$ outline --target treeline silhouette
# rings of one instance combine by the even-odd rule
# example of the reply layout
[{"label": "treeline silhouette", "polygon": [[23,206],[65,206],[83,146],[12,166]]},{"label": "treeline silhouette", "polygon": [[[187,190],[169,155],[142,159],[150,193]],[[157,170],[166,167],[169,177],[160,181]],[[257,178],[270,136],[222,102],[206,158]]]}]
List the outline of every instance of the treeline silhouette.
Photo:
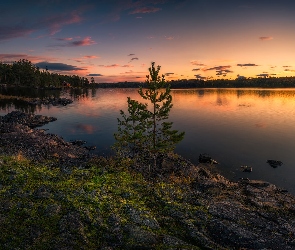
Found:
[{"label": "treeline silhouette", "polygon": [[[198,79],[178,80],[169,81],[171,88],[175,89],[196,88],[249,88],[253,87],[272,88],[295,88],[295,77],[271,77],[269,78],[258,78],[242,79],[238,79],[230,80],[226,79],[206,80],[206,81]],[[101,88],[133,88],[146,87],[146,82],[119,82],[117,83],[99,83],[95,84],[96,87]]]},{"label": "treeline silhouette", "polygon": [[89,82],[88,78],[80,77],[77,75],[68,76],[55,73],[51,73],[47,70],[41,70],[36,66],[29,61],[24,59],[20,59],[19,61],[16,61],[11,64],[8,64],[0,62],[0,84],[4,84],[17,86],[36,87],[47,87],[60,88],[65,85],[75,87],[82,87],[89,86]]},{"label": "treeline silhouette", "polygon": [[[133,88],[146,87],[146,82],[132,82],[102,83],[95,83],[94,78],[91,76],[91,82],[85,77],[80,77],[77,75],[63,75],[55,73],[51,73],[47,70],[41,70],[29,61],[25,59],[21,59],[9,64],[0,62],[0,84],[6,84],[10,86],[24,86],[29,87],[52,88],[60,88],[66,86],[85,88],[93,87],[98,88]],[[272,88],[291,88],[295,87],[295,77],[264,77],[250,78],[224,79],[207,80],[197,79],[187,79],[169,81],[171,88],[177,89],[178,88],[249,88],[253,87]]]}]

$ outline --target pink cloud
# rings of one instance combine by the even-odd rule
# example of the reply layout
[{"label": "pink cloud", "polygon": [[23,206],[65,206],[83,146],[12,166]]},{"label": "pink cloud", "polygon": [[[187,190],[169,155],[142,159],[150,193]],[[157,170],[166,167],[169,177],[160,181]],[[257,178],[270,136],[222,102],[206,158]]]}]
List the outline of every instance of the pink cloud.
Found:
[{"label": "pink cloud", "polygon": [[269,36],[263,36],[258,38],[262,41],[273,40],[273,37]]},{"label": "pink cloud", "polygon": [[120,73],[121,75],[124,74],[122,75],[127,74],[133,74],[131,75],[138,74],[146,74],[146,72],[135,72],[132,70],[131,70],[124,72]]},{"label": "pink cloud", "polygon": [[60,15],[56,16],[52,16],[41,21],[41,25],[48,26],[49,26],[50,34],[51,35],[53,35],[60,31],[62,26],[71,24],[75,23],[79,23],[82,19],[81,18],[76,12],[72,12],[69,16]]},{"label": "pink cloud", "polygon": [[125,65],[120,66],[122,67],[127,68],[131,67],[135,67],[133,65],[127,64]]},{"label": "pink cloud", "polygon": [[161,8],[151,7],[139,7],[141,8],[137,8],[129,13],[130,14],[137,14],[141,13],[139,14],[153,13],[157,12],[161,10]]},{"label": "pink cloud", "polygon": [[40,61],[47,60],[55,61],[57,59],[48,57],[40,56],[33,56],[26,54],[0,54],[0,61],[5,62],[12,62],[17,61],[21,59],[25,59],[30,61],[32,62],[36,62]]},{"label": "pink cloud", "polygon": [[205,65],[196,60],[193,60],[189,62],[191,63],[191,64],[195,66],[205,66]]},{"label": "pink cloud", "polygon": [[75,46],[86,46],[96,44],[96,42],[92,40],[91,41],[91,37],[87,37],[82,40],[76,41],[71,42],[70,45]]},{"label": "pink cloud", "polygon": [[234,72],[230,70],[231,66],[229,65],[225,66],[217,66],[209,68],[205,68],[201,70],[205,71],[209,71],[214,70],[216,71],[216,75],[219,76],[225,76],[229,73],[233,73]]},{"label": "pink cloud", "polygon": [[122,65],[116,64],[113,64],[109,65],[99,65],[99,67],[110,68],[114,68],[119,67],[128,68],[135,67],[132,65],[128,64]]},{"label": "pink cloud", "polygon": [[132,57],[128,63],[130,63],[135,60],[139,60],[139,58],[137,57],[133,57],[133,59]]},{"label": "pink cloud", "polygon": [[83,58],[92,59],[99,58],[99,57],[91,55],[86,55],[88,56],[84,56]]},{"label": "pink cloud", "polygon": [[25,59],[29,56],[26,54],[0,54],[0,59],[1,61],[6,60],[13,60],[17,59],[16,60],[24,58],[22,59]]},{"label": "pink cloud", "polygon": [[6,40],[19,37],[23,37],[27,35],[29,35],[34,32],[34,29],[32,28],[27,28],[19,26],[15,26],[13,27],[0,27],[0,40]]},{"label": "pink cloud", "polygon": [[86,57],[84,56],[80,58],[73,58],[68,60],[74,60],[72,61],[78,62],[82,64],[87,64],[88,66],[93,65],[95,65],[89,61],[92,59],[98,58],[100,57],[96,57],[90,58],[92,57]]},{"label": "pink cloud", "polygon": [[237,66],[244,67],[250,67],[255,66],[253,67],[258,66],[259,66],[259,65],[252,63],[245,63],[243,64],[237,64]]},{"label": "pink cloud", "polygon": [[230,68],[232,67],[229,65],[226,66],[218,66],[210,68],[204,69],[202,70],[207,71],[211,70],[222,71],[226,71]]},{"label": "pink cloud", "polygon": [[127,71],[119,74],[133,74],[135,72],[131,70]]},{"label": "pink cloud", "polygon": [[113,64],[111,65],[99,65],[99,67],[109,68],[113,68],[121,66],[118,64]]},{"label": "pink cloud", "polygon": [[173,40],[174,38],[175,37],[169,36],[167,37],[166,35],[165,38],[167,40]]},{"label": "pink cloud", "polygon": [[74,38],[68,37],[66,38],[56,38],[56,40],[63,41],[70,41]]},{"label": "pink cloud", "polygon": [[[130,1],[125,1],[124,4],[117,4],[115,8],[109,14],[104,17],[101,23],[110,22],[115,22],[119,20],[120,20],[121,14],[122,12],[129,11],[129,14],[142,14],[154,13],[159,11],[162,9],[155,7],[150,6],[152,5],[154,6],[159,4],[163,4],[167,2],[167,0],[140,0],[134,1],[128,0]],[[139,15],[135,17],[138,18],[143,18]]]},{"label": "pink cloud", "polygon": [[[23,23],[16,25],[10,24],[6,26],[1,26],[0,29],[0,40],[4,40],[11,39],[19,37],[23,37],[31,34],[34,32],[42,30],[49,30],[49,35],[53,35],[60,31],[62,27],[62,26],[80,22],[82,20],[79,15],[75,12],[72,12],[72,13],[68,15],[62,14],[55,15],[38,19],[37,21],[29,22],[26,19]],[[28,25],[30,22],[29,27],[24,26],[24,24]],[[39,35],[38,38],[43,37],[43,35]]]}]

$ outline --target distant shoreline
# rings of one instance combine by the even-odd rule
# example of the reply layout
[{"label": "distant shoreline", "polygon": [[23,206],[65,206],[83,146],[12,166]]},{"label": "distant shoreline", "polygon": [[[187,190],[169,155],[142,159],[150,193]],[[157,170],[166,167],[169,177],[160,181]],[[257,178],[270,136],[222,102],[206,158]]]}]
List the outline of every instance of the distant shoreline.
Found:
[{"label": "distant shoreline", "polygon": [[[167,81],[170,85],[171,89],[186,88],[295,88],[295,77],[281,77],[279,78],[254,78],[248,79],[244,78],[231,80],[232,79],[224,79],[208,80],[206,81],[198,79],[187,79]],[[96,83],[94,87],[103,88],[134,88],[143,87],[147,84],[144,82],[120,82],[116,83]]]},{"label": "distant shoreline", "polygon": [[[254,78],[246,79],[248,78],[226,79],[205,80],[197,79],[189,79],[175,80],[167,81],[170,85],[171,89],[201,88],[295,88],[295,77],[271,77],[269,78]],[[126,82],[104,83],[91,83],[81,86],[71,86],[74,88],[137,88],[146,86],[146,82],[130,82],[124,81]],[[28,87],[52,90],[59,89],[64,89],[60,86],[40,86],[37,84],[33,84],[29,86],[25,85],[0,83],[0,87]]]}]

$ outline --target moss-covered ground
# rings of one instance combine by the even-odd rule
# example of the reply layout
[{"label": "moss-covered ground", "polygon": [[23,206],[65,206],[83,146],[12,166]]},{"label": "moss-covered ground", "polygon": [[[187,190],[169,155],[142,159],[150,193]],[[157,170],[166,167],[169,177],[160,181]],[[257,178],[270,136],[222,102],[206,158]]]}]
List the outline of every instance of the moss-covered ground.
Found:
[{"label": "moss-covered ground", "polygon": [[206,208],[198,206],[189,206],[183,202],[184,191],[178,184],[184,180],[171,177],[171,181],[148,181],[139,173],[131,170],[129,161],[100,158],[92,159],[84,169],[74,168],[65,172],[52,161],[41,163],[34,163],[20,156],[14,157],[0,156],[0,222],[1,228],[0,241],[1,249],[101,249],[106,248],[115,249],[199,249],[196,242],[191,242],[186,230],[168,214],[172,211],[183,213],[193,212],[197,210],[206,212]]}]

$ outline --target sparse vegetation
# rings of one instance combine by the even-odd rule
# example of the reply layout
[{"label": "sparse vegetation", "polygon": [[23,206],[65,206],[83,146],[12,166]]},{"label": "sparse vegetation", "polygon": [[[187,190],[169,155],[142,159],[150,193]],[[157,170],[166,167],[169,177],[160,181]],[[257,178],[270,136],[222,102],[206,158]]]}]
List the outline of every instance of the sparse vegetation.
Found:
[{"label": "sparse vegetation", "polygon": [[91,159],[83,168],[74,168],[69,172],[64,172],[52,159],[38,164],[28,160],[21,155],[15,156],[0,156],[0,217],[1,225],[0,244],[2,249],[107,249],[231,249],[240,248],[259,249],[272,247],[286,249],[294,246],[294,231],[292,227],[294,220],[294,197],[280,193],[278,188],[264,182],[232,183],[217,174],[213,174],[204,168],[195,167],[176,155],[171,155],[165,164],[166,172],[161,176],[149,180],[143,175],[131,168],[132,161],[100,157]]},{"label": "sparse vegetation", "polygon": [[118,133],[114,134],[117,141],[115,147],[120,155],[138,159],[147,156],[151,156],[153,160],[153,165],[156,169],[157,161],[161,156],[161,155],[173,152],[176,144],[182,140],[184,136],[184,132],[179,132],[176,130],[172,130],[172,122],[167,122],[172,105],[172,97],[170,94],[170,85],[165,80],[164,75],[159,76],[160,66],[155,67],[154,61],[149,69],[149,74],[146,81],[147,87],[146,89],[140,88],[138,92],[143,99],[149,101],[150,106],[147,104],[143,104],[129,98],[127,99],[129,117],[121,109],[120,113],[123,119],[122,120],[118,119]]},{"label": "sparse vegetation", "polygon": [[[70,174],[62,172],[60,168],[56,167],[52,161],[40,164],[34,163],[22,157],[10,157],[0,156],[0,171],[1,181],[0,198],[1,229],[0,242],[2,249],[59,249],[63,247],[70,247],[82,249],[100,249],[106,245],[122,248],[137,247],[149,245],[148,239],[139,239],[143,242],[138,242],[137,236],[129,232],[133,230],[146,234],[154,246],[158,245],[159,249],[164,249],[164,244],[156,244],[155,238],[170,231],[169,227],[160,227],[156,219],[162,212],[162,202],[166,203],[174,189],[181,193],[180,189],[170,184],[159,182],[154,186],[149,183],[138,173],[130,171],[128,167],[128,161],[118,162],[112,159],[96,158],[89,162],[87,169],[74,169]],[[170,185],[168,193],[162,190]],[[162,194],[167,198],[160,202]]]}]

